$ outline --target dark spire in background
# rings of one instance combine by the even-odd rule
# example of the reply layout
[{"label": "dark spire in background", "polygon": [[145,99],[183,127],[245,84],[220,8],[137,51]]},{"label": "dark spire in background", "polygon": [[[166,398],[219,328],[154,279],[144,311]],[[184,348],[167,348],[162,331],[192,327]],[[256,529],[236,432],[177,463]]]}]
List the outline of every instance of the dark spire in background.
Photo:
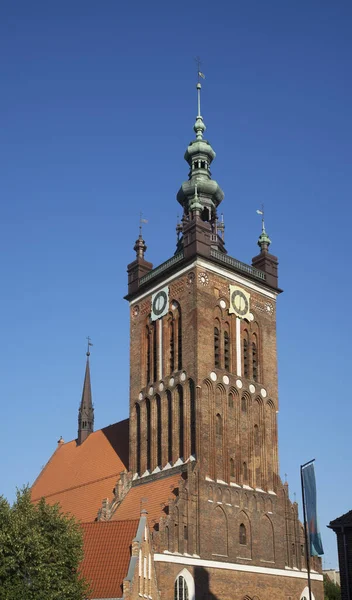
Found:
[{"label": "dark spire in background", "polygon": [[78,415],[78,436],[77,441],[78,445],[82,444],[94,430],[94,410],[92,400],[90,373],[90,365],[89,361],[90,351],[90,346],[93,346],[88,335],[87,351],[85,356],[87,356],[84,382],[83,386],[82,397]]}]

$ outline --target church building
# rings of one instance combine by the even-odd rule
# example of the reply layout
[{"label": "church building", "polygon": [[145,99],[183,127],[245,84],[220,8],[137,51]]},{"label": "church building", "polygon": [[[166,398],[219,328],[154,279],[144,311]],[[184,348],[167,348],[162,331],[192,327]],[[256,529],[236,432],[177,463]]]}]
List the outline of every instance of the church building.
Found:
[{"label": "church building", "polygon": [[[298,517],[298,504],[290,501],[287,482],[283,483],[279,477],[277,420],[278,398],[276,331],[276,301],[281,291],[278,282],[278,260],[269,250],[271,242],[263,223],[258,241],[259,251],[248,265],[227,254],[224,238],[224,226],[217,213],[225,195],[210,170],[216,153],[204,136],[206,130],[200,107],[201,84],[197,83],[198,111],[194,128],[195,136],[184,153],[189,175],[176,194],[183,216],[177,227],[177,248],[167,261],[154,267],[145,257],[146,245],[141,232],[135,244],[135,260],[129,264],[127,298],[130,316],[130,384],[129,419],[94,432],[94,416],[90,378],[89,347],[76,439],[66,443],[60,438],[57,448],[31,488],[34,502],[43,496],[51,503],[59,503],[63,511],[71,513],[83,523],[85,553],[82,570],[92,584],[91,599],[212,600],[308,600],[304,531]],[[310,559],[313,599],[324,600],[320,559]]]}]

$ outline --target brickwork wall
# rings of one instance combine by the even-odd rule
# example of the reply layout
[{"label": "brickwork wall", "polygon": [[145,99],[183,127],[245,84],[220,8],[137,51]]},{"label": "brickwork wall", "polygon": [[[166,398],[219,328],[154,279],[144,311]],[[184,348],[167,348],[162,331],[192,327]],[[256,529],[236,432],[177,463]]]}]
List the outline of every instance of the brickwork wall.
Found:
[{"label": "brickwork wall", "polygon": [[[162,590],[162,600],[174,600],[174,581],[183,569],[187,569],[194,579],[196,600],[300,600],[303,591],[307,585],[307,581],[302,578],[288,577],[226,570],[157,562],[156,569],[158,582]],[[316,600],[323,600],[323,587],[321,582],[312,581],[312,590]]]}]

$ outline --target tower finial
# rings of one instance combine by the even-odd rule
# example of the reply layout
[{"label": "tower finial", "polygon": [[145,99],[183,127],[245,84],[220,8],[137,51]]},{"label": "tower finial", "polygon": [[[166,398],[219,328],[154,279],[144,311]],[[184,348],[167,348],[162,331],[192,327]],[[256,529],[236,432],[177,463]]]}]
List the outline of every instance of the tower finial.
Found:
[{"label": "tower finial", "polygon": [[87,349],[86,356],[89,357],[90,355],[90,346],[94,346],[93,345],[91,341],[91,339],[88,335],[87,338]]},{"label": "tower finial", "polygon": [[142,225],[148,223],[148,220],[144,218],[143,219],[143,214],[144,213],[140,212],[139,227],[139,235],[141,239],[142,237]]},{"label": "tower finial", "polygon": [[204,73],[200,70],[201,64],[200,56],[199,58],[198,55],[195,59],[197,66],[197,77],[198,79],[196,87],[197,89],[197,113],[196,122],[194,126],[194,132],[195,130],[197,140],[203,140],[203,134],[206,128],[201,115],[201,87],[200,78],[205,79]]},{"label": "tower finial", "polygon": [[256,213],[262,216],[262,230],[261,235],[260,235],[258,240],[258,244],[261,249],[262,252],[267,252],[270,244],[271,244],[271,241],[265,229],[264,214],[264,204],[261,204],[261,209],[257,209]]}]

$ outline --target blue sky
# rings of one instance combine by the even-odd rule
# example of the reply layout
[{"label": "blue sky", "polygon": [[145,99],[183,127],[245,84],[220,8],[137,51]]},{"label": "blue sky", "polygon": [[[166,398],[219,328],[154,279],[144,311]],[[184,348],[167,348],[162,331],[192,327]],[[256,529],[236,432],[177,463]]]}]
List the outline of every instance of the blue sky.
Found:
[{"label": "blue sky", "polygon": [[128,416],[128,307],[123,298],[127,288],[126,264],[132,260],[140,209],[149,221],[145,231],[149,260],[158,265],[175,251],[176,192],[189,171],[182,157],[192,134],[196,108],[194,56],[201,54],[205,76],[202,103],[207,135],[218,155],[211,171],[226,193],[223,207],[228,253],[248,263],[256,253],[260,222],[255,210],[264,202],[267,229],[280,262],[280,285],[286,292],[278,299],[278,338],[280,399],[279,432],[281,474],[288,473],[291,496],[300,500],[299,465],[315,456],[321,528],[326,549],[325,566],[337,566],[335,535],[325,528],[329,521],[350,509],[352,493],[349,432],[352,415],[349,380],[351,364],[350,274],[352,121],[351,112],[352,5],[348,2],[297,1],[149,2],[81,1],[53,3],[4,0],[0,8],[1,93],[0,98],[0,238],[2,297],[0,361],[2,493],[12,499],[16,485],[32,482],[56,446],[60,434],[66,441],[76,436],[77,414],[84,374],[86,335],[93,339],[91,365],[97,429]]}]

